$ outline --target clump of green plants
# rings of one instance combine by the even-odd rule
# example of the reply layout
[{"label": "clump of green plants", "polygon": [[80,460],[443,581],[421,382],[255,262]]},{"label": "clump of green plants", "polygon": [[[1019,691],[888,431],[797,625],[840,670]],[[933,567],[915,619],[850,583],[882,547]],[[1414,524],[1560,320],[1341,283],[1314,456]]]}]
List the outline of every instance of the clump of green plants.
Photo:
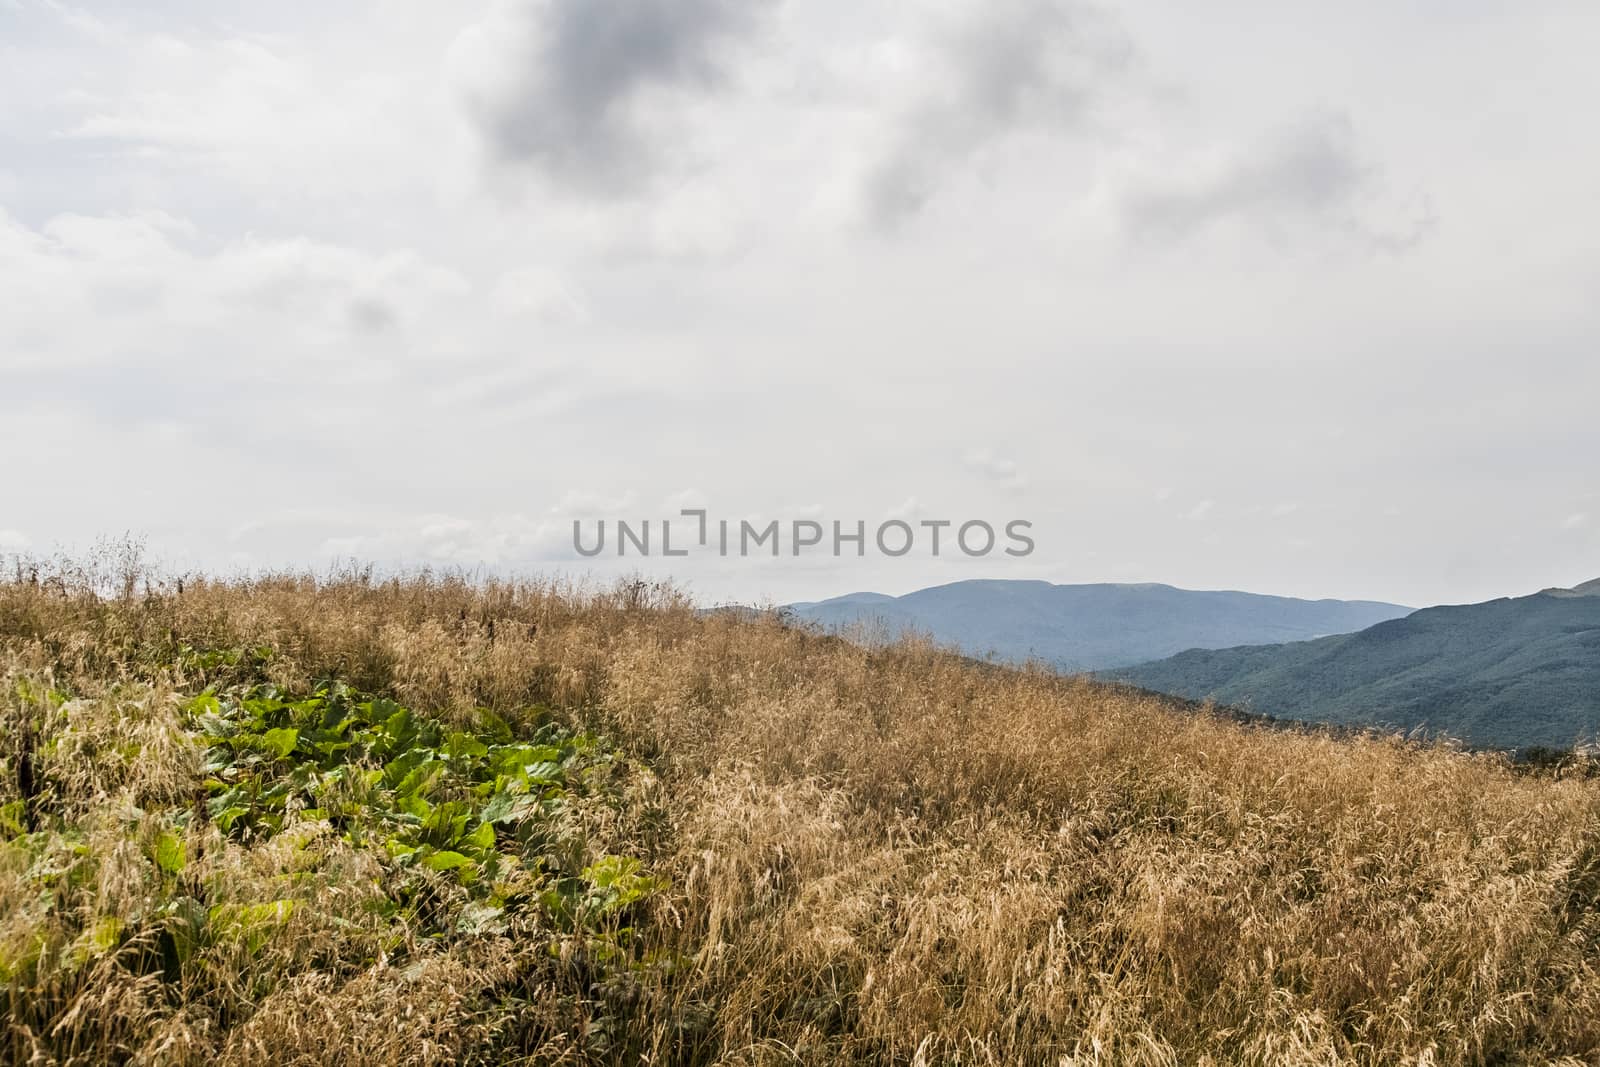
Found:
[{"label": "clump of green plants", "polygon": [[234,699],[207,691],[188,702],[187,713],[209,746],[203,766],[206,816],[225,834],[244,843],[271,838],[292,823],[325,822],[354,847],[377,847],[398,872],[418,869],[449,875],[474,902],[457,919],[461,927],[497,927],[510,914],[536,907],[567,932],[595,928],[598,937],[612,916],[658,891],[661,883],[634,858],[606,855],[584,864],[584,840],[563,830],[562,816],[574,802],[607,790],[614,769],[629,762],[597,738],[545,720],[521,740],[502,717],[481,708],[472,730],[452,730],[388,699],[363,696],[336,682],[321,686],[310,696],[292,700],[265,685]]},{"label": "clump of green plants", "polygon": [[[297,695],[251,679],[187,696],[126,681],[84,697],[15,675],[6,715],[24,724],[26,746],[3,761],[8,785],[28,781],[22,796],[0,792],[0,1012],[11,1021],[13,1038],[0,1038],[0,1056],[63,1063],[90,1051],[101,1062],[122,1062],[121,1050],[160,1045],[165,1027],[226,1042],[276,1017],[259,1011],[311,980],[358,987],[363,975],[447,973],[450,967],[475,967],[474,1002],[452,1018],[458,1053],[494,1057],[497,1049],[535,1042],[553,1011],[580,1018],[595,989],[626,988],[660,964],[634,935],[637,909],[666,887],[640,857],[607,850],[626,839],[596,830],[625,823],[651,778],[649,769],[543,707],[500,715],[486,709],[452,725],[332,680]],[[271,653],[249,648],[238,654],[185,651],[208,670],[269,662]],[[90,995],[108,1002],[89,1012]]]}]

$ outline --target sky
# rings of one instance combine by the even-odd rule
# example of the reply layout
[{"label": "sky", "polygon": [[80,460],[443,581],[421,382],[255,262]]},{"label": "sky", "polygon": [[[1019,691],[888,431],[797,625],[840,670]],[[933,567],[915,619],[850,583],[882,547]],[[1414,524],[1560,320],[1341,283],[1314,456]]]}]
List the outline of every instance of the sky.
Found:
[{"label": "sky", "polygon": [[[1134,582],[1423,604],[1477,601],[1600,577],[1600,140],[1593,136],[1600,6],[1581,2],[1129,0],[568,0],[78,3],[0,0],[0,553],[47,555],[130,533],[167,565],[234,572],[351,560],[493,572],[671,576],[704,600],[791,601],[866,589],[895,593],[969,577]],[[904,554],[580,558],[572,524],[669,519],[688,507],[737,522],[1031,522],[1030,555]]]}]

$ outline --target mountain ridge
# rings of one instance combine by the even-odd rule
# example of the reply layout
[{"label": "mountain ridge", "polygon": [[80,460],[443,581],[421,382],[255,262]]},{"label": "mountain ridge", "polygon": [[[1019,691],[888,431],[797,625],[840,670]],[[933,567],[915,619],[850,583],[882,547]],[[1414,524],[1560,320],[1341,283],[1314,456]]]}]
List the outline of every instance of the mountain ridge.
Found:
[{"label": "mountain ridge", "polygon": [[1408,614],[1412,608],[1375,601],[1310,600],[1233,590],[1189,590],[1161,583],[1056,584],[1041,580],[969,579],[921,589],[897,597],[863,591],[787,607],[796,618],[837,630],[865,625],[882,627],[890,637],[918,631],[975,656],[994,656],[1010,661],[1037,660],[1069,673],[1127,666],[1197,647],[1212,648],[1302,640],[1358,630],[1375,622]]},{"label": "mountain ridge", "polygon": [[1358,632],[1304,642],[1185,651],[1169,658],[1106,672],[1102,677],[1193,700],[1211,700],[1267,715],[1325,723],[1418,730],[1491,748],[1570,747],[1600,734],[1600,582],[1589,582],[1569,590],[1547,590],[1529,596],[1423,609],[1403,618],[1383,621]]},{"label": "mountain ridge", "polygon": [[1553,588],[1542,591],[1543,595],[1548,595],[1561,598],[1582,597],[1600,597],[1600,578],[1598,578],[1569,588]]}]

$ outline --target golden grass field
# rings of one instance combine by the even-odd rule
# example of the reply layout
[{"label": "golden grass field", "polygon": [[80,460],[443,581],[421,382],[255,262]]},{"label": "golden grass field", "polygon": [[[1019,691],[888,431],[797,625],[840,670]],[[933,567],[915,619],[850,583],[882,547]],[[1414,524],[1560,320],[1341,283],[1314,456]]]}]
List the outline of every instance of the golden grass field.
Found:
[{"label": "golden grass field", "polygon": [[[22,1064],[1375,1064],[1600,1063],[1600,781],[1443,748],[1244,724],[1084,681],[975,663],[921,643],[850,644],[763,616],[703,615],[671,590],[632,584],[605,591],[420,575],[388,582],[360,572],[226,581],[150,577],[112,564],[18,569],[0,587],[0,1061]],[[216,741],[217,723],[260,687],[297,701],[330,679],[410,709],[442,730],[430,785],[390,787],[373,749],[326,746],[349,765],[327,775],[311,761],[307,729]],[[561,749],[561,769],[483,770],[535,735]],[[289,791],[218,814],[240,778]],[[529,813],[491,827],[479,808],[492,792]]]}]

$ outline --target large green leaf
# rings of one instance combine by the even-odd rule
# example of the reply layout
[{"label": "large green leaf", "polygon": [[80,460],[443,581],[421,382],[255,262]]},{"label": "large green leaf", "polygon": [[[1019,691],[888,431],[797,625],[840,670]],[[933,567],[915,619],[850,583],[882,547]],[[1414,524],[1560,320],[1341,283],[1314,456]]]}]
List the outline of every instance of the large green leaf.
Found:
[{"label": "large green leaf", "polygon": [[278,728],[266,731],[261,738],[261,742],[265,749],[273,754],[279,759],[287,758],[296,747],[299,739],[299,731],[294,728]]},{"label": "large green leaf", "polygon": [[439,851],[430,854],[422,861],[423,865],[431,870],[442,872],[471,866],[473,861],[467,856],[455,851]]},{"label": "large green leaf", "polygon": [[268,902],[245,904],[223,904],[212,907],[208,914],[208,930],[215,940],[242,942],[251,954],[259,951],[290,918],[296,907],[296,902],[288,898]]},{"label": "large green leaf", "polygon": [[162,831],[157,837],[154,850],[154,857],[158,867],[167,874],[176,874],[182,871],[187,862],[187,853],[183,839],[171,831]]}]

